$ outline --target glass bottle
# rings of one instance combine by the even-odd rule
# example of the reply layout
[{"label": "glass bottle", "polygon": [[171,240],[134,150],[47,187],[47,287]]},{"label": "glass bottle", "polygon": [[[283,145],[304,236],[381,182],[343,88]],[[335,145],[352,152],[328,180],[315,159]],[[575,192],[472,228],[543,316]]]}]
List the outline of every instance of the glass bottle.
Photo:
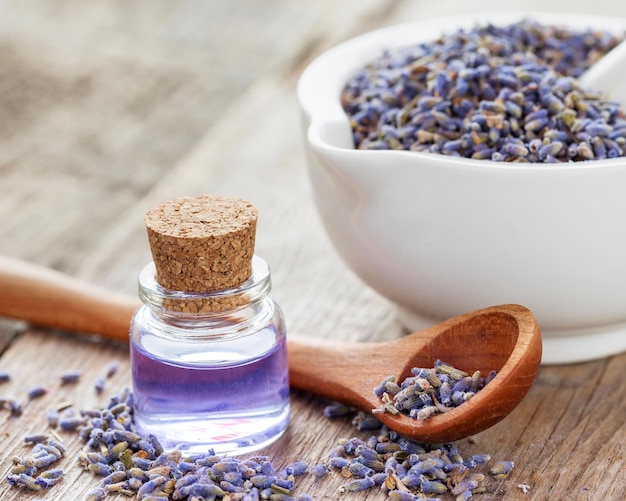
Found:
[{"label": "glass bottle", "polygon": [[[143,303],[134,316],[131,326],[130,350],[136,427],[140,432],[154,434],[166,450],[176,449],[191,453],[204,453],[211,449],[218,453],[234,454],[248,452],[265,446],[277,439],[287,427],[289,418],[289,388],[284,317],[279,307],[269,296],[271,281],[269,266],[261,257],[252,256],[249,275],[243,282],[218,290],[187,291],[173,290],[162,286],[156,261],[147,265],[139,275],[139,296]],[[168,266],[179,251],[168,249]],[[154,252],[155,242],[151,241],[153,256],[163,264],[162,255]],[[198,198],[186,202],[198,205]]]}]

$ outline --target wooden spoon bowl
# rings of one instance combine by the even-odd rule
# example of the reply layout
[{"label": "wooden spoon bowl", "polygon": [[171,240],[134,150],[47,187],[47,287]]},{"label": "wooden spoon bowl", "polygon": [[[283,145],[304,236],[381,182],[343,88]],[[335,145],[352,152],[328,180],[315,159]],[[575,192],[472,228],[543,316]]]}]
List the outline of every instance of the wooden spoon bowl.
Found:
[{"label": "wooden spoon bowl", "polygon": [[372,391],[386,376],[395,375],[399,382],[410,375],[413,367],[433,367],[435,360],[439,359],[470,374],[479,369],[485,375],[494,369],[498,375],[472,398],[460,406],[424,420],[416,420],[404,414],[394,415],[390,413],[377,414],[378,418],[390,428],[410,438],[431,443],[437,443],[461,439],[486,429],[503,419],[521,402],[535,380],[541,361],[542,344],[539,328],[533,314],[527,308],[517,305],[501,305],[472,312],[454,318],[427,329],[390,342],[380,343],[344,343],[326,340],[308,339],[291,339],[289,343],[290,379],[292,386],[368,411],[380,406],[380,401]]},{"label": "wooden spoon bowl", "polygon": [[[538,325],[531,311],[519,305],[502,305],[476,311],[459,316],[422,331],[389,342],[379,343],[352,343],[288,335],[289,374],[291,386],[370,412],[381,405],[373,390],[386,376],[395,375],[399,381],[411,375],[412,367],[432,367],[437,358],[470,374],[479,369],[485,375],[492,370],[498,371],[497,376],[470,400],[447,412],[424,420],[417,420],[403,414],[377,414],[380,420],[390,428],[408,437],[425,442],[438,443],[461,439],[486,429],[507,416],[522,400],[535,380],[541,362],[542,342]],[[9,258],[0,258],[0,315],[25,320],[35,325],[96,334],[127,342],[131,317],[139,304],[137,299],[88,284],[64,274]]]}]

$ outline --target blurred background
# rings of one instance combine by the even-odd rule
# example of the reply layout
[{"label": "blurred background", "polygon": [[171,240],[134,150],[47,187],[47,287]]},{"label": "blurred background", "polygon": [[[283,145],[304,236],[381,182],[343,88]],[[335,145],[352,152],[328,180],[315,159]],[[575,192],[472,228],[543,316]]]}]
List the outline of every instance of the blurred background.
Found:
[{"label": "blurred background", "polygon": [[[388,0],[238,0],[234,2],[207,0],[0,0],[0,254],[14,256],[72,273],[111,235],[122,216],[193,150],[195,146],[236,113],[245,121],[245,100],[261,86],[281,83],[295,100],[296,79],[308,61],[327,48],[368,28],[419,18],[496,10],[540,10],[582,12],[626,16],[626,5],[612,0],[574,1]],[[299,127],[297,113],[287,116],[281,126],[287,129]],[[297,179],[305,179],[302,160],[297,163]],[[215,163],[206,165],[207,172],[225,168]],[[238,129],[234,125],[229,132],[231,140]],[[303,153],[298,143],[293,151]],[[265,124],[258,123],[259,134]]]}]

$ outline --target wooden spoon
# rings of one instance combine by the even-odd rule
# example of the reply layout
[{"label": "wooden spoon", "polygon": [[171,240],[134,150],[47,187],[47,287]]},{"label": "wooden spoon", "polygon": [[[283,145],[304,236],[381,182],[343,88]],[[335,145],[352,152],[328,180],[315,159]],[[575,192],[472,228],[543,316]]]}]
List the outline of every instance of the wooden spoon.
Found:
[{"label": "wooden spoon", "polygon": [[[422,331],[389,342],[373,343],[352,343],[288,335],[289,370],[291,386],[370,412],[381,404],[372,391],[387,375],[395,375],[400,381],[411,374],[411,367],[432,367],[437,358],[469,373],[479,370],[485,374],[492,370],[498,371],[498,375],[469,401],[445,413],[423,420],[416,420],[404,415],[378,414],[379,419],[389,427],[403,435],[423,442],[438,443],[456,440],[475,434],[493,425],[505,417],[519,404],[534,382],[540,364],[542,347],[540,332],[533,314],[520,305],[501,305],[480,310],[459,316]],[[139,303],[136,299],[87,284],[64,274],[12,259],[0,258],[0,315],[21,319],[40,326],[97,334],[128,342],[129,321]]]}]

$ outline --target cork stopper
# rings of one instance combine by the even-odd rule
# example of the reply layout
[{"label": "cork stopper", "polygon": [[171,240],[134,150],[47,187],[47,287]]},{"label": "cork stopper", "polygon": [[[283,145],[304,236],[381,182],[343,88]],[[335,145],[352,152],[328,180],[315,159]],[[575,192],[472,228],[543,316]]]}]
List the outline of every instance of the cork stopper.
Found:
[{"label": "cork stopper", "polygon": [[258,212],[253,205],[241,199],[206,195],[194,197],[178,198],[162,204],[147,212],[145,222],[154,263],[156,268],[156,281],[168,290],[192,292],[212,292],[234,287],[244,282],[252,274],[251,263],[254,252],[256,227]]}]

